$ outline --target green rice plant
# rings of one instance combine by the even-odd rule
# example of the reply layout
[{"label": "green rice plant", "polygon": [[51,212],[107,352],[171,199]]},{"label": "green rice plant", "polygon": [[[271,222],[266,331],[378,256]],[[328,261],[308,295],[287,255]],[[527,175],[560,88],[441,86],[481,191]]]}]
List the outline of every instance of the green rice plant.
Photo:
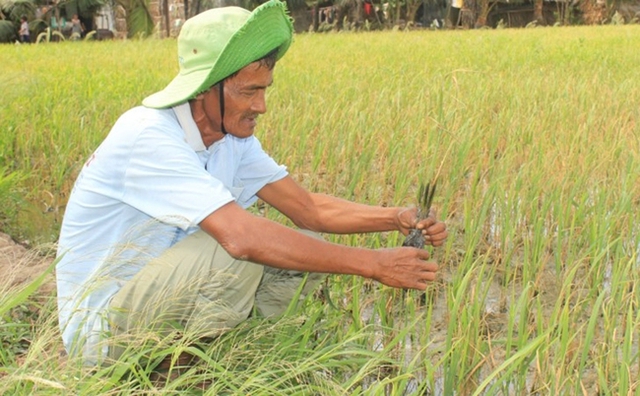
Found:
[{"label": "green rice plant", "polygon": [[[525,345],[517,352],[504,361],[494,372],[487,376],[484,380],[476,389],[473,393],[474,396],[482,394],[486,391],[487,394],[495,394],[499,386],[499,383],[496,377],[503,372],[507,372],[506,377],[511,372],[515,371],[518,367],[524,363],[527,364],[535,357],[535,351],[543,346],[546,340],[548,342],[548,334],[543,333],[532,340]],[[493,386],[489,387],[492,382],[494,382]]]},{"label": "green rice plant", "polygon": [[[34,294],[52,272],[57,261],[53,261],[44,272],[27,284],[17,287],[9,287],[5,285],[0,286],[1,295],[0,300],[0,335],[2,346],[0,349],[0,363],[2,367],[7,367],[14,363],[15,356],[14,355],[15,351],[10,344],[17,339],[19,340],[28,328],[28,325],[15,320],[10,314],[11,311],[18,308],[27,302]],[[10,278],[9,274],[5,274],[5,277]]]},{"label": "green rice plant", "polygon": [[[638,277],[640,229],[637,223],[640,165],[639,143],[640,61],[637,25],[513,30],[377,32],[359,34],[297,35],[290,50],[274,69],[275,82],[268,92],[268,113],[262,116],[256,133],[265,148],[304,187],[370,204],[413,205],[419,183],[440,175],[434,205],[451,234],[443,248],[429,250],[440,266],[439,279],[424,292],[392,290],[365,279],[332,275],[316,293],[297,305],[278,323],[253,319],[207,346],[190,339],[174,344],[162,340],[143,348],[156,334],[142,334],[140,342],[114,369],[86,370],[76,358],[60,358],[54,307],[43,306],[37,333],[24,321],[5,331],[32,340],[28,350],[5,355],[0,393],[9,394],[172,394],[189,391],[198,380],[216,379],[208,394],[638,394]],[[166,85],[177,71],[174,41],[148,41],[54,43],[35,46],[5,46],[0,53],[0,120],[0,169],[16,198],[14,210],[6,211],[2,229],[35,245],[54,241],[76,175],[121,113]],[[201,362],[173,381],[153,382],[153,364],[166,355],[176,357],[185,350],[199,355]],[[331,242],[375,248],[398,247],[404,238],[394,232],[327,237]],[[251,210],[258,215],[291,225],[273,209],[262,203]]]},{"label": "green rice plant", "polygon": [[0,197],[2,200],[3,204],[0,210],[0,226],[8,231],[12,230],[10,228],[11,219],[15,217],[21,205],[21,198],[19,192],[19,186],[22,176],[19,172],[11,172],[7,164],[0,164]]}]

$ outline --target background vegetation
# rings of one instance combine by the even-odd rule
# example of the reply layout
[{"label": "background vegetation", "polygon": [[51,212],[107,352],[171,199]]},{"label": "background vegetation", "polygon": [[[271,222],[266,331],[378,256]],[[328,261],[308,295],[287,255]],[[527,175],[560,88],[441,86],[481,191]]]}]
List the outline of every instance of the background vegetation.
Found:
[{"label": "background vegetation", "polygon": [[[426,28],[434,29],[451,28],[522,27],[530,25],[585,25],[640,23],[640,0],[551,0],[371,0],[285,0],[293,19],[296,32],[312,31],[316,32],[346,30],[380,30]],[[70,20],[77,13],[85,29],[81,38],[102,39],[117,37],[139,38],[154,35],[160,37],[176,37],[184,21],[205,10],[225,6],[239,6],[251,10],[266,0],[45,0],[0,0],[0,43],[16,42],[21,17],[26,17],[29,22],[32,42],[45,41],[59,41],[72,38]]]},{"label": "background vegetation", "polygon": [[[640,202],[640,26],[606,26],[540,29],[309,35],[297,35],[289,54],[278,64],[268,100],[269,113],[260,119],[258,135],[266,149],[306,187],[367,203],[395,205],[412,204],[418,184],[439,174],[440,184],[435,203],[450,229],[449,241],[433,255],[442,267],[440,277],[425,294],[390,289],[360,278],[333,275],[315,296],[294,307],[280,322],[251,321],[209,345],[194,348],[187,333],[181,341],[159,340],[149,333],[115,368],[88,370],[62,355],[52,295],[35,296],[30,289],[0,288],[0,394],[148,394],[177,393],[204,379],[213,380],[209,394],[640,394],[638,335],[640,331],[640,227],[638,221]],[[1,229],[34,245],[55,241],[66,201],[79,167],[105,136],[118,116],[150,93],[162,88],[176,72],[174,41],[62,43],[33,46],[4,46],[0,52],[0,120]],[[200,354],[203,361],[173,382],[153,380],[150,370],[162,356],[187,350]],[[330,237],[335,242],[368,247],[398,246],[402,239],[395,233]],[[284,221],[275,211],[262,207],[261,215]]]}]

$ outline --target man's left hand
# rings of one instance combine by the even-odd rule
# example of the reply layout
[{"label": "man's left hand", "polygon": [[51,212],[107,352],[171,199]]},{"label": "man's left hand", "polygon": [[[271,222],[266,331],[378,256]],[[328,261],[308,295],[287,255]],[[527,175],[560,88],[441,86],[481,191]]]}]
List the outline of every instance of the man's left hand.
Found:
[{"label": "man's left hand", "polygon": [[445,223],[437,220],[435,210],[431,209],[428,217],[417,222],[416,219],[417,208],[406,208],[398,212],[397,220],[399,231],[406,235],[414,228],[421,230],[425,240],[425,243],[435,247],[440,246],[444,243],[448,235]]}]

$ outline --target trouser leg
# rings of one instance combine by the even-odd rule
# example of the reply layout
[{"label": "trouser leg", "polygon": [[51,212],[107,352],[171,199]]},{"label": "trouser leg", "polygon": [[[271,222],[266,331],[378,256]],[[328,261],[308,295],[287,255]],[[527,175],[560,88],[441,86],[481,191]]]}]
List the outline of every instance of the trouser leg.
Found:
[{"label": "trouser leg", "polygon": [[[168,334],[174,326],[201,337],[213,337],[245,320],[255,305],[259,313],[270,318],[284,312],[295,295],[304,277],[303,273],[272,268],[250,262],[233,259],[212,237],[202,231],[198,231],[176,244],[159,257],[151,261],[115,295],[110,304],[110,328],[115,341],[109,348],[109,357],[117,360],[127,345],[127,338],[135,337],[139,330],[159,330]],[[325,276],[321,274],[310,274],[299,298],[304,298]]]},{"label": "trouser leg", "polygon": [[[169,332],[174,323],[191,333],[199,334],[203,337],[214,336],[223,329],[234,327],[247,318],[253,308],[255,292],[262,277],[263,266],[245,261],[235,260],[212,238],[204,232],[200,231],[187,237],[169,249],[159,257],[151,261],[115,295],[110,304],[110,326],[113,337],[125,335],[134,337],[138,330],[159,330]],[[118,358],[123,351],[123,345],[110,347],[110,358]]]}]

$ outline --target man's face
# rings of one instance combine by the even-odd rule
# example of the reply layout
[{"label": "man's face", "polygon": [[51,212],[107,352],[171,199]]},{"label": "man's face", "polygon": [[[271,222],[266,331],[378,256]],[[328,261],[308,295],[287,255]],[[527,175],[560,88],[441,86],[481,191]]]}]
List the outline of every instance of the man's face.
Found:
[{"label": "man's face", "polygon": [[[267,87],[273,83],[273,71],[255,62],[240,70],[236,75],[224,81],[224,114],[223,121],[225,130],[231,135],[241,138],[249,137],[253,135],[258,115],[266,113],[265,95]],[[202,95],[201,99],[192,105],[192,111],[194,118],[202,134],[205,145],[209,146],[208,140],[217,141],[222,137],[219,91],[220,85],[218,84]]]}]

